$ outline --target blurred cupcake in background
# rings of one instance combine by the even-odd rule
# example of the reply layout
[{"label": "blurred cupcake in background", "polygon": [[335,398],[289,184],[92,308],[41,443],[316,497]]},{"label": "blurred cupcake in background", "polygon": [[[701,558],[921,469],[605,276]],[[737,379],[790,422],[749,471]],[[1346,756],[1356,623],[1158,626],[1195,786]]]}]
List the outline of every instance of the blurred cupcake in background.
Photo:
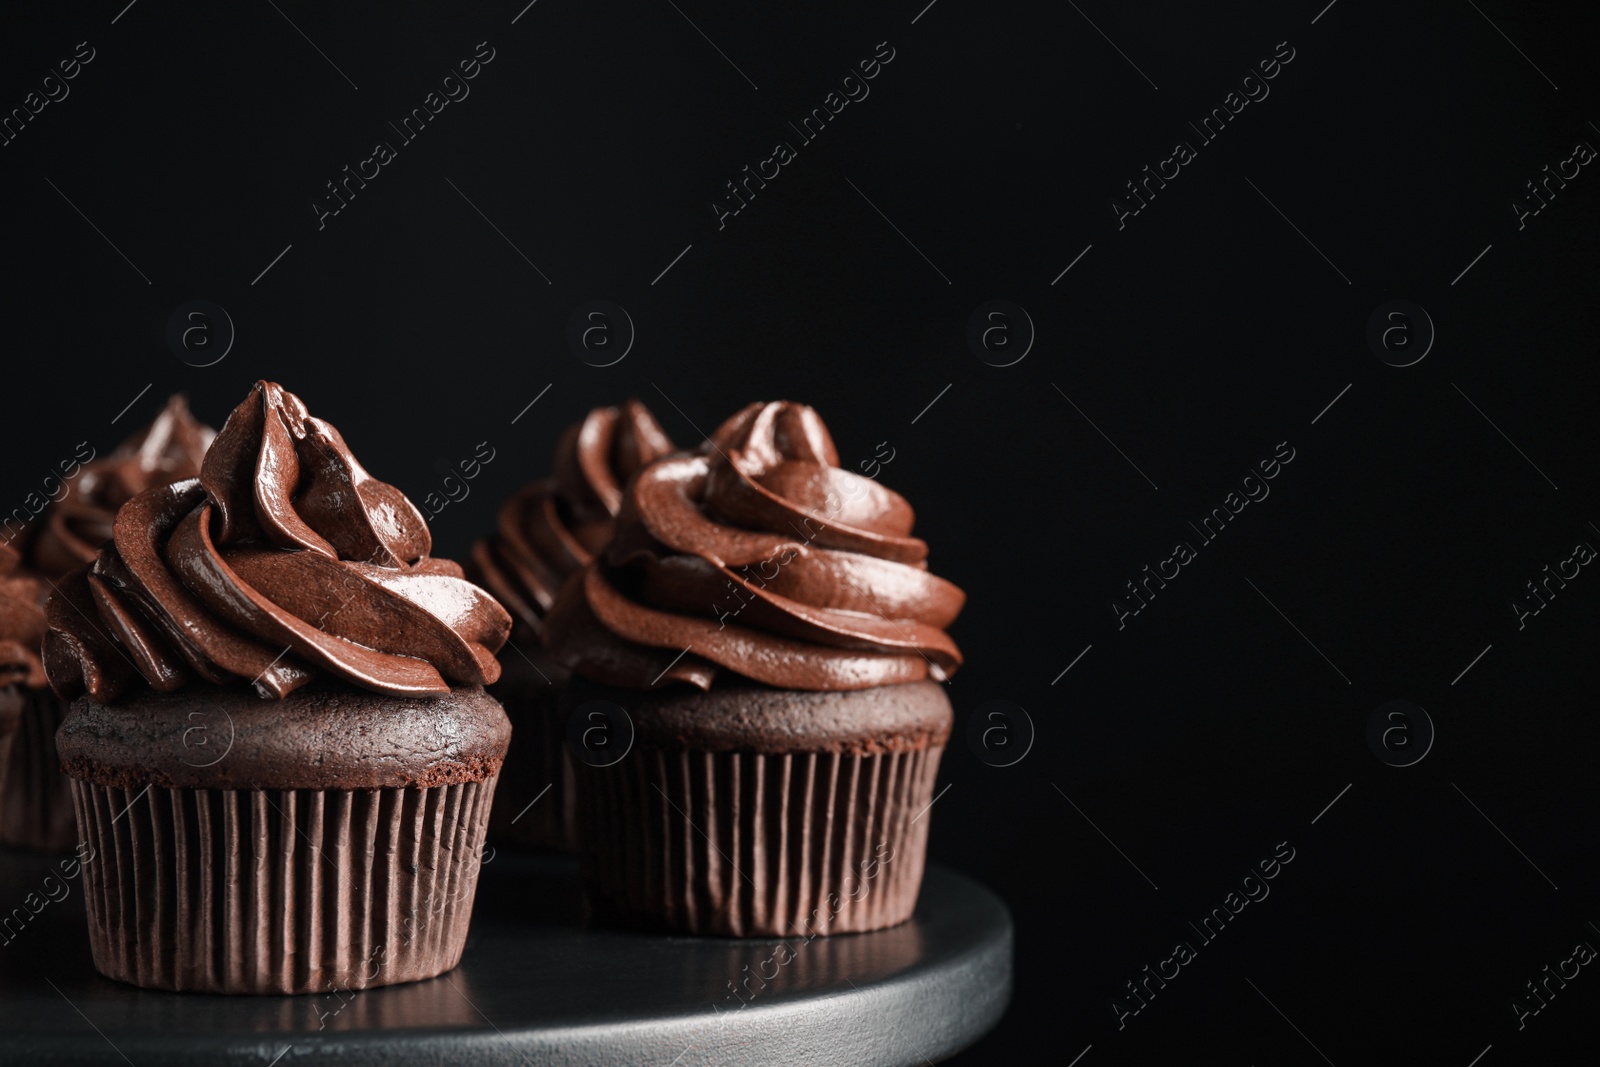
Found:
[{"label": "blurred cupcake in background", "polygon": [[192,417],[185,395],[175,394],[154,421],[103,457],[90,459],[65,481],[65,494],[48,508],[27,540],[26,564],[52,579],[93,560],[97,551],[112,538],[112,521],[118,508],[143,490],[198,476],[203,458],[216,432]]},{"label": "blurred cupcake in background", "polygon": [[[215,431],[194,419],[182,394],[172,396],[156,419],[105,456],[96,457],[86,441],[62,469],[65,477],[50,480],[46,491],[54,498],[15,538],[13,573],[32,575],[44,594],[69,571],[93,560],[98,549],[111,539],[114,514],[122,504],[146,489],[197,476]],[[44,686],[42,675],[28,692],[9,751],[0,749],[0,843],[44,850],[67,850],[76,842],[70,785],[60,773],[54,738],[67,706]],[[7,533],[19,532],[8,522]]]},{"label": "blurred cupcake in background", "polygon": [[[0,776],[12,766],[12,752],[19,746],[38,749],[37,733],[43,724],[57,718],[50,709],[40,710],[37,704],[60,704],[55,695],[48,689],[39,651],[45,628],[43,604],[47,587],[43,580],[22,570],[19,554],[12,546],[0,543]],[[11,809],[0,809],[0,822],[4,822]],[[66,832],[70,844],[70,821]]]},{"label": "blurred cupcake in background", "polygon": [[500,656],[503,676],[490,691],[504,704],[514,729],[489,828],[496,842],[570,850],[576,849],[576,789],[571,757],[565,744],[565,720],[557,714],[557,700],[570,675],[543,650],[544,618],[564,582],[608,543],[627,481],[643,467],[676,448],[652,415],[639,400],[631,399],[621,406],[596,408],[562,435],[554,461],[554,473],[519,490],[502,505],[494,532],[477,544],[471,556],[468,572],[509,610],[515,622],[511,640]]},{"label": "blurred cupcake in background", "polygon": [[597,914],[622,923],[698,935],[784,937],[874,930],[909,919],[922,882],[935,779],[954,716],[942,684],[962,662],[946,630],[964,605],[963,591],[928,571],[926,543],[911,534],[915,514],[904,498],[870,478],[842,469],[833,441],[816,411],[802,404],[752,404],[722,425],[699,451],[658,459],[630,482],[609,547],[564,587],[546,622],[546,649],[576,674],[563,701],[573,713],[632,728],[631,749],[579,763],[580,845],[586,892]]}]

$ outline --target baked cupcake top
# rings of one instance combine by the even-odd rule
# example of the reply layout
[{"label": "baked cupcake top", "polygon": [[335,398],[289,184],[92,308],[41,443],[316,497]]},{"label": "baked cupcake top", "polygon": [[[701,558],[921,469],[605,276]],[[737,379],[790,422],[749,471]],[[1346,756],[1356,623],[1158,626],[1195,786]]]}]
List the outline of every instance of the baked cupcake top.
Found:
[{"label": "baked cupcake top", "polygon": [[300,398],[264,380],[235,408],[204,458],[199,477],[144,491],[117,511],[111,541],[90,564],[67,575],[47,603],[43,658],[51,684],[64,699],[86,692],[96,701],[109,704],[140,683],[167,693],[195,680],[216,684],[251,683],[263,697],[280,698],[323,675],[381,693],[424,694],[491,682],[500,674],[495,654],[510,633],[510,617],[486,592],[465,580],[457,563],[428,557],[432,539],[422,514],[398,489],[368,475],[331,424],[310,415]]},{"label": "baked cupcake top", "polygon": [[610,546],[563,589],[548,617],[544,643],[554,657],[582,677],[625,688],[657,689],[678,681],[708,690],[722,671],[768,686],[807,690],[849,690],[949,676],[961,663],[959,650],[944,631],[965,604],[962,590],[927,571],[927,544],[911,534],[915,514],[904,498],[869,478],[841,469],[834,443],[816,411],[802,404],[753,403],[718,428],[698,453],[665,457],[642,471],[627,489]]},{"label": "baked cupcake top", "polygon": [[500,509],[495,532],[474,547],[470,562],[471,576],[491,591],[514,616],[516,640],[538,643],[546,614],[565,580],[585,565],[608,543],[628,479],[651,462],[676,448],[644,404],[632,398],[621,406],[592,409],[582,422],[567,429],[559,443],[552,477],[530,484],[509,498]]},{"label": "baked cupcake top", "polygon": [[46,683],[39,650],[45,630],[44,596],[47,588],[43,580],[23,569],[19,552],[9,544],[0,544],[0,690],[14,685],[29,688],[42,688]]},{"label": "baked cupcake top", "polygon": [[88,461],[66,481],[66,495],[48,508],[29,541],[26,563],[53,579],[93,559],[99,548],[111,539],[113,519],[118,508],[143,490],[199,475],[203,457],[216,432],[193,418],[184,395],[173,395],[154,421],[104,457]]}]

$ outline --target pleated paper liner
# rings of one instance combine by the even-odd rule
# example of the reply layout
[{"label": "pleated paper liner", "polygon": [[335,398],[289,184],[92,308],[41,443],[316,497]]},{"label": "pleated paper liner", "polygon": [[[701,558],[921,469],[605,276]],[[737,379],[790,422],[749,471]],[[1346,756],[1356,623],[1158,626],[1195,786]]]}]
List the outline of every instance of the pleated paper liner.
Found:
[{"label": "pleated paper liner", "polygon": [[54,737],[69,706],[48,690],[25,691],[20,717],[0,771],[0,843],[45,851],[70,851],[77,841],[70,782],[61,772]]},{"label": "pleated paper liner", "polygon": [[[24,690],[15,685],[0,686],[0,800],[3,800],[4,781],[9,765],[12,743],[18,728],[27,697]],[[1,818],[4,810],[0,810]]]},{"label": "pleated paper liner", "polygon": [[573,852],[577,850],[577,785],[573,761],[565,743],[565,718],[558,713],[553,693],[530,696],[501,696],[513,726],[490,820],[490,836],[495,845],[516,845]]},{"label": "pleated paper liner", "polygon": [[915,907],[925,864],[930,804],[943,745],[918,750],[859,756],[824,752],[781,754],[687,752],[637,748],[613,767],[579,766],[582,856],[585,887],[597,916],[616,922],[689,934],[746,937],[800,937],[875,930],[906,921]]},{"label": "pleated paper liner", "polygon": [[91,947],[96,968],[108,977],[148,988],[237,994],[287,994],[345,992],[433,977],[457,966],[465,944],[495,779],[422,789],[395,788],[346,791],[120,788],[73,780],[72,788],[83,838],[95,851],[83,868]]}]

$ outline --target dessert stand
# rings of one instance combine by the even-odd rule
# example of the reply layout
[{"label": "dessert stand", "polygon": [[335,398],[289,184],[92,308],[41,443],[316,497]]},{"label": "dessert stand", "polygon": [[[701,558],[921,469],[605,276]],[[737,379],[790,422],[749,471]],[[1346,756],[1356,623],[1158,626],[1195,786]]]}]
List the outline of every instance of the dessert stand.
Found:
[{"label": "dessert stand", "polygon": [[483,867],[473,925],[461,966],[442,977],[409,985],[299,997],[235,997],[146,991],[102,978],[91,966],[79,880],[61,878],[57,858],[0,850],[0,1064],[235,1065],[262,1067],[339,1063],[364,1067],[453,1064],[582,1067],[617,1064],[675,1067],[785,1064],[890,1067],[938,1062],[975,1041],[998,1021],[1011,995],[1012,925],[1005,907],[992,893],[965,877],[930,864],[913,920],[890,930],[806,941],[736,940],[666,936],[609,929],[587,923],[573,859],[492,853]]}]

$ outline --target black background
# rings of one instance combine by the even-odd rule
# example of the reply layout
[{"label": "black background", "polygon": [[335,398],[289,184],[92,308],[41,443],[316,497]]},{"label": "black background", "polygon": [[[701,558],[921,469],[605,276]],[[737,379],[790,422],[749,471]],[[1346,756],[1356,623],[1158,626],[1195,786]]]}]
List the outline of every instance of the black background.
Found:
[{"label": "black background", "polygon": [[[437,554],[462,556],[512,489],[546,472],[557,434],[591,407],[638,395],[685,444],[751,399],[800,399],[823,412],[848,467],[891,446],[881,480],[913,501],[936,569],[971,598],[953,632],[968,660],[949,688],[959,719],[933,816],[933,858],[979,877],[1006,898],[1017,924],[1016,993],[1004,1023],[958,1062],[1227,1063],[1536,1062],[1589,1047],[1600,982],[1587,967],[1520,1030],[1511,1000],[1582,940],[1598,946],[1594,691],[1600,578],[1588,566],[1520,630],[1511,599],[1582,540],[1600,546],[1594,489],[1597,177],[1589,165],[1519,230],[1512,200],[1582,141],[1598,146],[1593,24],[1577,5],[1335,2],[1110,5],[816,4],[773,10],[706,2],[500,5],[109,3],[7,12],[0,41],[0,109],[8,112],[83,40],[96,57],[0,154],[6,323],[1,500],[17,507],[82,440],[106,452],[180,389],[216,425],[258,377],[281,381],[342,430],[368,468],[421,501],[486,439],[497,458],[433,523]],[[310,204],[484,40],[495,59],[322,230]],[[1122,630],[1110,604],[1283,441],[1296,458]],[[1405,769],[1382,763],[1365,741],[1371,712],[1390,698],[1420,703],[1438,731],[1427,758]],[[1038,337],[1020,364],[994,368],[968,350],[968,314],[995,297],[1026,307]],[[638,337],[620,364],[586,366],[564,340],[569,315],[593,298],[625,306]],[[967,718],[993,698],[1025,706],[1038,735],[1020,764],[988,767],[965,742]],[[1421,363],[1390,367],[1365,342],[1368,315],[1392,298],[1426,307],[1438,337]],[[166,344],[168,316],[195,298],[224,306],[237,332],[226,359],[196,369]],[[1188,930],[1283,840],[1296,856],[1212,945]],[[1211,145],[1188,130],[1282,41],[1295,56]],[[895,56],[811,145],[789,130],[884,40]],[[1182,138],[1199,156],[1120,229],[1110,201]],[[1119,1030],[1112,1000],[1182,939],[1199,957]],[[782,139],[799,157],[720,230],[711,203]]]}]

